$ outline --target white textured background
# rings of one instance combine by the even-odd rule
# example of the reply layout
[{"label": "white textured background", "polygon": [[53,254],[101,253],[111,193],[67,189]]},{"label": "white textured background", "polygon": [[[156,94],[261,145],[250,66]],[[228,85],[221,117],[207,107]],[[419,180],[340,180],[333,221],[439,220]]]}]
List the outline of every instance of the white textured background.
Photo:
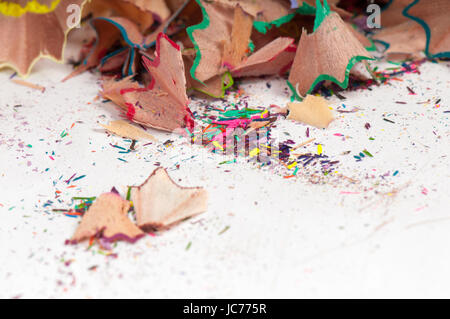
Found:
[{"label": "white textured background", "polygon": [[[138,142],[138,152],[122,155],[108,144],[129,145],[120,138],[107,135],[98,124],[119,118],[117,110],[109,103],[94,100],[99,88],[98,75],[87,73],[64,83],[59,81],[71,71],[70,66],[41,61],[28,80],[46,87],[45,93],[19,86],[9,80],[10,70],[0,70],[0,297],[82,297],[92,298],[117,297],[450,297],[450,210],[449,179],[450,133],[449,120],[450,100],[450,63],[427,63],[421,67],[421,75],[414,74],[403,76],[401,81],[364,91],[344,92],[347,100],[330,99],[331,107],[361,108],[357,113],[336,114],[337,118],[327,130],[310,129],[310,135],[323,145],[324,153],[341,162],[337,173],[359,180],[352,185],[342,178],[328,178],[324,184],[312,185],[307,172],[300,170],[297,179],[284,179],[285,172],[277,168],[260,168],[240,158],[236,164],[218,165],[223,159],[174,135],[152,132],[160,141],[173,140],[173,146],[167,148],[160,143],[144,147]],[[80,220],[52,212],[52,208],[71,208],[71,196],[96,196],[115,187],[123,194],[127,185],[138,185],[154,170],[156,161],[169,169],[171,175],[183,186],[204,186],[211,194],[208,212],[169,230],[146,237],[135,244],[119,243],[113,250],[117,258],[104,256],[96,246],[87,252],[87,243],[76,246],[64,246],[64,241],[72,236]],[[283,106],[289,101],[284,79],[245,80],[241,87],[249,97],[249,107]],[[280,119],[273,134],[299,143],[305,140],[306,126]],[[352,157],[366,148],[375,156],[358,162]],[[69,187],[63,182],[75,173],[86,176]],[[302,150],[315,152],[318,147],[312,144]],[[60,198],[55,200],[55,190],[62,191]],[[409,95],[407,85],[418,94]],[[70,134],[65,138],[59,136],[65,130]],[[433,102],[441,98],[439,109]],[[383,117],[393,120],[395,124],[384,121]],[[365,123],[372,124],[369,130],[364,128]],[[407,101],[404,106],[394,101]]]}]

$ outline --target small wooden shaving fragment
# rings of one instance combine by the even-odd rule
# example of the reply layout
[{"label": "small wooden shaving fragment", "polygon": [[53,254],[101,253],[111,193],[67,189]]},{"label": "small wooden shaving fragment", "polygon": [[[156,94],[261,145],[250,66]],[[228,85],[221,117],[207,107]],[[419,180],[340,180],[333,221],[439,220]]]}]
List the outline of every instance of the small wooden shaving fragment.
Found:
[{"label": "small wooden shaving fragment", "polygon": [[155,137],[141,129],[125,121],[121,120],[116,120],[118,121],[113,121],[108,124],[110,125],[99,124],[104,128],[110,132],[114,134],[119,136],[136,140],[146,139],[151,140],[156,142],[157,140]]},{"label": "small wooden shaving fragment", "polygon": [[26,81],[18,79],[12,79],[11,81],[19,85],[21,85],[32,89],[39,90],[43,93],[46,91],[45,87],[39,85]]},{"label": "small wooden shaving fragment", "polygon": [[311,138],[313,139],[310,139],[292,148],[292,150],[297,150],[299,148],[309,144],[317,139],[315,138]]},{"label": "small wooden shaving fragment", "polygon": [[331,110],[330,110],[326,100],[324,98],[308,95],[302,102],[298,103],[288,103],[289,114],[287,118],[293,120],[320,128],[327,128],[329,124],[333,121],[333,116]]},{"label": "small wooden shaving fragment", "polygon": [[182,187],[176,184],[169,176],[167,172],[164,168],[157,168],[141,186],[132,188],[131,193],[131,197],[136,213],[137,225],[144,230],[164,228],[190,217],[205,212],[207,208],[208,193],[201,187],[189,188]]},{"label": "small wooden shaving fragment", "polygon": [[253,121],[255,122],[251,122],[249,126],[250,126],[250,128],[254,129],[258,129],[263,127],[271,123],[269,122],[271,121]]},{"label": "small wooden shaving fragment", "polygon": [[105,193],[98,197],[93,204],[84,215],[82,220],[70,242],[73,243],[77,243],[95,236],[101,235],[102,238],[109,241],[122,240],[133,242],[144,236],[144,233],[129,219],[127,215],[130,205],[128,201],[124,200],[118,195],[114,193]]},{"label": "small wooden shaving fragment", "polygon": [[262,128],[271,123],[270,121],[261,121],[255,122],[257,121],[250,123],[249,128],[245,133],[244,135],[247,135],[256,130]]}]

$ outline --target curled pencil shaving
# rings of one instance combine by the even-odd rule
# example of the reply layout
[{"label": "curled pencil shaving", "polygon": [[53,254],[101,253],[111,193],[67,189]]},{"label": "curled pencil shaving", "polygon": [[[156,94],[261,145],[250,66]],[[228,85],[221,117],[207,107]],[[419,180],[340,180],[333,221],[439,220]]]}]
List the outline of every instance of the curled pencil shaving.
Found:
[{"label": "curled pencil shaving", "polygon": [[208,195],[206,191],[202,188],[197,187],[193,188],[187,188],[177,185],[169,176],[167,172],[164,168],[157,168],[141,186],[132,188],[131,193],[131,197],[136,213],[137,225],[143,230],[152,229],[165,228],[185,219],[196,215],[205,212],[207,208]]},{"label": "curled pencil shaving", "polygon": [[[91,24],[94,28],[97,35],[97,39],[94,46],[82,63],[73,72],[63,79],[63,82],[86,71],[101,65],[102,61],[105,57],[106,51],[112,47],[120,40],[125,44],[124,51],[119,51],[123,57],[122,62],[133,55],[136,54],[136,50],[144,43],[145,38],[141,33],[137,25],[128,19],[123,17],[101,17],[92,19]],[[134,60],[130,60],[129,62],[134,68]],[[115,59],[119,53],[111,54]]]},{"label": "curled pencil shaving", "polygon": [[128,211],[130,207],[130,203],[115,193],[106,193],[99,196],[84,215],[81,222],[69,243],[74,244],[96,236],[108,241],[124,240],[133,243],[144,236],[144,232],[137,227],[128,217]]},{"label": "curled pencil shaving", "polygon": [[35,63],[42,58],[49,58],[58,62],[63,62],[63,53],[68,33],[77,23],[68,23],[71,19],[71,11],[68,9],[70,5],[75,5],[79,8],[83,7],[85,0],[40,0],[38,6],[26,5],[28,1],[1,2],[2,7],[0,11],[0,55],[0,68],[9,67],[15,70],[20,76],[27,77]]},{"label": "curled pencil shaving", "polygon": [[426,45],[424,49],[427,56],[434,57],[450,57],[450,20],[448,16],[450,11],[450,1],[446,0],[417,0],[413,2],[404,10],[403,14],[419,24],[425,31],[427,36]]},{"label": "curled pencil shaving", "polygon": [[[371,56],[356,37],[352,33],[337,13],[332,12],[326,14],[323,20],[312,34],[308,34],[304,29],[303,31],[289,78],[290,85],[295,89],[295,93],[300,97],[304,96],[312,91],[318,83],[324,80],[331,80],[343,88],[348,87],[348,78],[352,67],[359,61],[371,59]],[[320,18],[316,14],[316,21]]]},{"label": "curled pencil shaving", "polygon": [[132,82],[130,77],[116,82],[107,81],[104,85],[102,96],[110,99],[115,103],[122,108],[129,120],[146,126],[171,132],[179,128],[184,128],[193,129],[194,123],[191,112],[188,106],[189,100],[186,94],[186,83],[184,66],[179,46],[173,42],[165,35],[161,33],[157,38],[156,58],[152,61],[143,56],[143,61],[145,66],[151,75],[152,81],[147,88],[140,87],[138,83]]},{"label": "curled pencil shaving", "polygon": [[[96,0],[94,1],[89,1],[86,6],[84,16],[89,15],[95,18],[101,17],[105,18],[116,17],[122,17],[133,21],[138,27],[140,31],[144,31],[150,27],[155,21],[156,14],[152,11],[160,9],[155,5],[153,10],[148,5],[144,5],[140,0]],[[154,3],[154,0],[147,0],[147,2]],[[161,13],[165,16],[167,14]]]}]

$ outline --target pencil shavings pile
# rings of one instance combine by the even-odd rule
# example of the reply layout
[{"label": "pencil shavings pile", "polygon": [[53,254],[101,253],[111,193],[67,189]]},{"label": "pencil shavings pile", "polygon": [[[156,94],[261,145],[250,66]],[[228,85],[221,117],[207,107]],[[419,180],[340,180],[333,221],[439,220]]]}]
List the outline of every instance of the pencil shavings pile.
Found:
[{"label": "pencil shavings pile", "polygon": [[[381,30],[370,25],[366,4],[351,0],[105,0],[77,0],[69,2],[82,10],[83,26],[95,29],[96,36],[81,49],[79,65],[63,80],[67,80],[89,70],[98,70],[102,75],[102,96],[111,101],[123,111],[123,116],[136,123],[152,128],[170,132],[184,128],[192,133],[196,124],[189,108],[189,95],[194,94],[216,98],[223,98],[227,89],[234,85],[234,79],[275,75],[287,77],[287,84],[292,93],[292,99],[302,100],[304,96],[332,87],[347,89],[352,80],[378,83],[377,72],[371,68],[370,61],[380,54],[384,44],[387,59],[419,59],[425,55],[428,59],[450,57],[450,20],[447,16],[450,9],[450,0],[379,0],[374,2],[381,6]],[[28,74],[34,62],[42,55],[61,59],[67,33],[74,24],[69,24],[68,0],[0,1],[0,66],[11,66],[22,75]]]},{"label": "pencil shavings pile", "polygon": [[136,214],[137,225],[127,216],[131,206],[131,201],[122,199],[118,193],[113,192],[100,195],[84,214],[81,222],[72,238],[66,243],[76,244],[82,241],[97,238],[105,242],[112,242],[121,240],[133,243],[143,237],[146,231],[167,228],[190,217],[197,215],[206,211],[208,198],[207,192],[202,188],[185,188],[178,185],[170,178],[166,170],[158,167],[141,186],[132,188],[131,198]]}]

